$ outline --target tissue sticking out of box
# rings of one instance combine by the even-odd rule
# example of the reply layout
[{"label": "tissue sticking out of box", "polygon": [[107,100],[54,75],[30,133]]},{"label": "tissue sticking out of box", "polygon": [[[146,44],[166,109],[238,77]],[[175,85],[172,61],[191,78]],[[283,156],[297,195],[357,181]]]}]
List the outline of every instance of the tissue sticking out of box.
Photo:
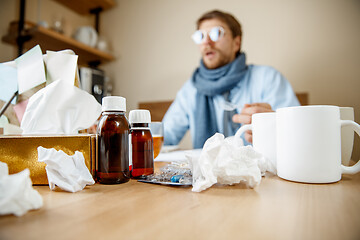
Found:
[{"label": "tissue sticking out of box", "polygon": [[79,130],[86,129],[93,125],[101,114],[101,106],[92,95],[72,85],[65,81],[57,80],[36,93],[30,98],[20,126],[23,130],[23,134],[77,134]]},{"label": "tissue sticking out of box", "polygon": [[8,172],[8,167],[6,163],[0,162],[0,215],[13,214],[17,216],[22,216],[28,211],[34,209],[40,209],[43,205],[43,200],[40,194],[32,187],[32,183],[30,177],[30,173],[28,169],[26,169],[21,172],[15,174],[9,175]]},{"label": "tissue sticking out of box", "polygon": [[78,78],[78,73],[77,64],[78,56],[71,50],[65,50],[56,52],[52,51],[46,51],[47,54],[43,56],[44,61],[46,66],[46,86],[57,80],[60,79],[69,83],[76,86],[76,81]]},{"label": "tissue sticking out of box", "polygon": [[193,178],[193,186],[192,191],[196,192],[200,192],[208,188],[217,183],[232,185],[237,183],[244,182],[249,187],[253,188],[260,184],[262,173],[266,172],[267,164],[267,160],[259,153],[253,150],[252,146],[244,146],[240,138],[231,137],[225,138],[223,134],[217,133],[206,141],[199,157],[194,157],[190,158]]},{"label": "tissue sticking out of box", "polygon": [[82,153],[77,150],[74,155],[70,156],[65,153],[61,150],[57,151],[54,148],[48,149],[42,147],[38,147],[38,162],[44,162],[48,165],[45,167],[48,179],[50,189],[54,190],[56,185],[63,190],[71,192],[75,192],[80,191],[87,185],[92,185],[95,183],[88,169],[85,164],[85,159]]},{"label": "tissue sticking out of box", "polygon": [[[80,84],[77,64],[78,56],[71,50],[64,50],[56,52],[50,51],[43,55],[40,46],[37,45],[13,61],[0,64],[0,99],[6,102],[13,98],[12,104],[18,118],[22,118],[26,107],[28,98],[46,84],[48,85],[55,81],[60,80],[67,82],[78,87]],[[13,134],[20,132],[18,131],[14,132],[4,131]],[[21,104],[17,103],[20,99]],[[15,123],[12,119],[11,123]],[[19,95],[17,99],[17,94]]]},{"label": "tissue sticking out of box", "polygon": [[[48,51],[43,55],[40,46],[37,45],[13,61],[0,64],[0,85],[4,87],[0,89],[0,99],[4,101],[8,101],[14,92],[18,91],[20,95],[46,82],[46,86],[59,79],[68,82],[73,85],[79,86],[79,79],[77,63],[78,57],[72,50],[52,51]],[[15,98],[11,104],[16,104],[16,100]],[[46,73],[45,70],[45,65],[46,67]]]},{"label": "tissue sticking out of box", "polygon": [[45,71],[43,57],[41,49],[39,45],[37,45],[15,60],[17,69],[18,86],[19,90],[19,94],[21,94],[32,88],[37,86],[45,82],[46,82]]}]

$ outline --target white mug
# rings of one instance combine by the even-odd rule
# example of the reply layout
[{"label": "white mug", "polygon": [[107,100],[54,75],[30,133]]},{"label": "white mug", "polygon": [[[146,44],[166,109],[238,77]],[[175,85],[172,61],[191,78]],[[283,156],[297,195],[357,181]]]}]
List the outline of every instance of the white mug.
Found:
[{"label": "white mug", "polygon": [[[341,154],[342,164],[346,166],[348,166],[350,162],[353,148],[354,136],[354,131],[348,126],[344,126],[341,130]],[[351,107],[340,107],[340,119],[343,120],[350,120],[354,121],[354,109]]]},{"label": "white mug", "polygon": [[290,107],[277,109],[276,113],[277,145],[277,173],[280,178],[298,182],[313,183],[327,183],[340,181],[342,173],[349,174],[354,174],[360,171],[360,161],[352,167],[348,167],[341,165],[341,126],[348,126],[359,135],[360,133],[360,125],[351,120],[340,120],[340,111],[338,106],[300,106],[298,107]]},{"label": "white mug", "polygon": [[249,130],[252,130],[253,143],[252,143],[254,150],[262,154],[266,158],[270,161],[270,165],[269,165],[267,170],[275,174],[276,174],[276,112],[268,112],[264,113],[257,113],[252,115],[252,124],[243,125],[234,136],[240,138],[243,133]]}]

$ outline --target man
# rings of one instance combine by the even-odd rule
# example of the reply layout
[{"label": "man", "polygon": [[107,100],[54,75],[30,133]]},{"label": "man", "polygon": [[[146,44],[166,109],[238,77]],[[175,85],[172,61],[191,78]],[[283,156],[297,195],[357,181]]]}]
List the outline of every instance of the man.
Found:
[{"label": "man", "polygon": [[[241,50],[242,32],[240,23],[230,14],[215,10],[204,14],[197,22],[197,30],[192,36],[194,41],[199,47],[202,58],[200,65],[195,71],[190,79],[184,85],[177,94],[176,98],[163,118],[165,145],[174,145],[178,144],[186,132],[190,128],[194,148],[202,148],[205,141],[216,132],[222,133],[227,137],[235,134],[241,124],[251,123],[251,114],[263,112],[271,112],[280,107],[297,106],[299,103],[288,81],[277,71],[271,67],[263,66],[246,65],[246,56]],[[224,110],[225,101],[238,105],[236,109],[229,111]],[[252,135],[250,131],[245,136],[246,142],[252,142]]]}]

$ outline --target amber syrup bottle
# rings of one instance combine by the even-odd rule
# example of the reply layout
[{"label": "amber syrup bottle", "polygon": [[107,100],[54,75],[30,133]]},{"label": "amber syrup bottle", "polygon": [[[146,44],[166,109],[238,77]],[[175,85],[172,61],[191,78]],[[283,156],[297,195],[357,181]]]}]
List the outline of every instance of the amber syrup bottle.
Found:
[{"label": "amber syrup bottle", "polygon": [[146,110],[132,110],[129,115],[129,119],[131,126],[131,148],[130,165],[132,165],[131,169],[131,174],[132,178],[142,178],[146,176],[154,173],[154,164],[153,143],[153,139],[150,131],[149,124],[151,121],[150,111]]},{"label": "amber syrup bottle", "polygon": [[126,98],[115,96],[110,96],[108,97],[104,97],[102,101],[102,114],[97,127],[98,141],[98,161],[96,171],[96,178],[98,183],[105,184],[116,184],[128,182],[130,178],[129,163],[129,135],[130,131],[128,122],[125,115],[126,109]]}]

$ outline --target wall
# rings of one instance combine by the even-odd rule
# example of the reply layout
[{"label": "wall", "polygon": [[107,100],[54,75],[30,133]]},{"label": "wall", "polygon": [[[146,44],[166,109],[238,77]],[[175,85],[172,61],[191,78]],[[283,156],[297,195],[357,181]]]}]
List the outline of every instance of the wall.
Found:
[{"label": "wall", "polygon": [[[249,0],[150,0],[117,0],[117,7],[101,14],[101,34],[110,41],[113,53],[118,60],[102,66],[114,82],[114,94],[126,97],[128,102],[128,110],[136,108],[139,101],[148,101],[173,99],[177,91],[190,76],[200,60],[200,56],[190,37],[194,30],[197,18],[206,11],[216,8],[231,12],[242,22],[244,34],[242,48],[247,54],[248,63],[271,65],[283,73],[289,80],[295,91],[310,93],[310,104],[329,104],[341,106],[354,106],[356,114],[356,121],[360,123],[360,96],[357,92],[360,88],[360,0],[274,0],[270,1],[262,0],[253,1]],[[41,17],[50,22],[52,15],[59,13],[66,15],[68,28],[75,29],[77,25],[92,24],[93,18],[79,16],[53,1],[42,0]],[[0,0],[0,32],[3,36],[9,20],[17,19],[17,1]],[[14,48],[0,42],[0,61],[12,60],[16,53]],[[28,0],[27,16],[36,21],[37,0]],[[359,147],[357,146],[354,159],[359,159]],[[184,144],[188,144],[189,137]]]}]

